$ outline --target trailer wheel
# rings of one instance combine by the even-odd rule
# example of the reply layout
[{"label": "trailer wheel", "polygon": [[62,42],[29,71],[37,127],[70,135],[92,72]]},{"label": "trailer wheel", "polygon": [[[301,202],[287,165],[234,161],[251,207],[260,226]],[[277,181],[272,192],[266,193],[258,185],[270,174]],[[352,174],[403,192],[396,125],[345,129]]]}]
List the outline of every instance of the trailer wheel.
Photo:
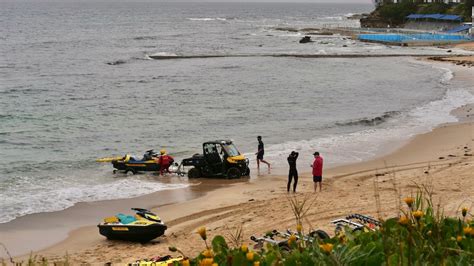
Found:
[{"label": "trailer wheel", "polygon": [[136,170],[132,168],[129,168],[125,170],[125,174],[128,174],[129,172],[133,174],[134,175],[138,172]]},{"label": "trailer wheel", "polygon": [[289,254],[291,252],[291,248],[288,244],[287,241],[286,243],[282,243],[278,245],[281,252],[285,254]]},{"label": "trailer wheel", "polygon": [[239,169],[234,167],[232,167],[228,169],[227,174],[227,178],[231,179],[235,179],[241,177],[241,173]]},{"label": "trailer wheel", "polygon": [[330,237],[325,231],[321,230],[315,230],[317,231],[313,231],[308,234],[312,237],[317,237],[321,239],[322,240],[329,239]]},{"label": "trailer wheel", "polygon": [[188,178],[197,178],[201,177],[201,173],[199,169],[197,168],[193,168],[189,170],[188,173]]}]

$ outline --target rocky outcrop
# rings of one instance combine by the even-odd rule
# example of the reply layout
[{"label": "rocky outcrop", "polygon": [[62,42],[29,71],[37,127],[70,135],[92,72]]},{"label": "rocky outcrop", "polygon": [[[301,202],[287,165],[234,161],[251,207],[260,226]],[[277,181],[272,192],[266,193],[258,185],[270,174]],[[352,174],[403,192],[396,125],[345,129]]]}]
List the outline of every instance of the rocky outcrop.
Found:
[{"label": "rocky outcrop", "polygon": [[301,43],[307,43],[312,42],[311,37],[309,36],[305,36],[298,42]]},{"label": "rocky outcrop", "polygon": [[402,24],[393,23],[393,22],[381,16],[379,11],[377,10],[374,11],[368,15],[360,19],[360,23],[361,27],[366,28],[387,28],[400,27]]}]

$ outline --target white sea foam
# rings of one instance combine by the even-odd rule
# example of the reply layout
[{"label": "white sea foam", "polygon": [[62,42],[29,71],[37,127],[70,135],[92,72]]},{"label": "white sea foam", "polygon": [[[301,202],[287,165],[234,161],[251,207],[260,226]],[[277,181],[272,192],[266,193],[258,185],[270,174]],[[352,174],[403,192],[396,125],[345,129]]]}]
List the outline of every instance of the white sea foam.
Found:
[{"label": "white sea foam", "polygon": [[441,67],[441,66],[437,64],[433,64],[433,63],[420,60],[413,59],[412,58],[411,63],[419,65],[429,66],[433,68],[442,70],[444,72],[441,77],[439,81],[443,84],[448,84],[450,80],[452,80],[454,76],[453,71],[449,68],[445,67]]},{"label": "white sea foam", "polygon": [[284,37],[301,37],[303,34],[299,32],[295,32],[297,33],[289,33],[279,34],[275,36]]},{"label": "white sea foam", "polygon": [[[324,156],[331,165],[357,162],[369,159],[381,154],[383,147],[385,152],[388,152],[385,146],[390,143],[401,143],[414,135],[430,131],[435,127],[441,124],[458,121],[456,117],[450,114],[452,110],[469,103],[474,103],[474,95],[463,89],[449,89],[442,99],[432,101],[422,106],[415,108],[399,117],[392,118],[385,127],[364,130],[348,134],[327,136],[313,139],[287,142],[275,145],[270,145],[265,149],[266,159],[274,163],[274,166],[282,165],[286,167],[285,157],[293,150],[299,151],[304,156],[300,156],[299,165],[310,165],[312,157],[311,154],[315,151],[321,151]],[[251,153],[246,156],[253,156]]]},{"label": "white sea foam", "polygon": [[177,57],[177,54],[169,52],[158,52],[151,55],[152,56],[160,56]]},{"label": "white sea foam", "polygon": [[453,72],[453,71],[447,68],[442,68],[445,70],[446,70],[443,74],[440,81],[441,83],[446,84],[454,77]]},{"label": "white sea foam", "polygon": [[221,21],[225,21],[228,19],[224,18],[217,17],[215,18],[188,18],[188,20],[195,21],[217,21],[215,20]]},{"label": "white sea foam", "polygon": [[[78,202],[90,202],[94,201],[136,197],[152,193],[158,191],[184,188],[188,186],[187,184],[165,184],[154,181],[146,181],[134,176],[103,184],[90,185],[86,183],[70,185],[71,184],[51,184],[48,186],[37,182],[36,178],[18,177],[17,185],[9,190],[6,195],[2,195],[3,199],[2,206],[2,214],[0,217],[0,223],[4,223],[12,220],[18,217],[33,213],[59,211],[72,206]],[[27,187],[30,193],[18,193]]]},{"label": "white sea foam", "polygon": [[326,16],[328,17],[323,17],[320,19],[331,20],[337,20],[339,21],[344,19],[344,17],[340,16]]}]

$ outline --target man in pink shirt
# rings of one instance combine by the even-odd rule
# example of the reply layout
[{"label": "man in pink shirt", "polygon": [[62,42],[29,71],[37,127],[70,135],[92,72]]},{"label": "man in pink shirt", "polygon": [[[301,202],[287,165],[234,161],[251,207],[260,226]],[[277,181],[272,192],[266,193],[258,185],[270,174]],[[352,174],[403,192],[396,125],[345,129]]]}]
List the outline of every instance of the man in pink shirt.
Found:
[{"label": "man in pink shirt", "polygon": [[313,176],[314,188],[315,193],[317,190],[317,185],[319,182],[320,193],[322,189],[322,175],[323,163],[323,159],[320,155],[319,152],[316,152],[312,155],[314,155],[314,160],[312,165],[310,166],[313,168],[312,172]]}]

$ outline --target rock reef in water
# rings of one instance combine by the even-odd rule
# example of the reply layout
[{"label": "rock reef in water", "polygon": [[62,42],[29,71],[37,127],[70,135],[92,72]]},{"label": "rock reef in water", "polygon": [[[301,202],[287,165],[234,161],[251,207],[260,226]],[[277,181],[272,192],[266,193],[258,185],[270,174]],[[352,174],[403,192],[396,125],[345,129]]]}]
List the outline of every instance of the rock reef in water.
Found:
[{"label": "rock reef in water", "polygon": [[298,42],[301,43],[305,43],[314,42],[312,41],[310,36],[305,36]]}]

